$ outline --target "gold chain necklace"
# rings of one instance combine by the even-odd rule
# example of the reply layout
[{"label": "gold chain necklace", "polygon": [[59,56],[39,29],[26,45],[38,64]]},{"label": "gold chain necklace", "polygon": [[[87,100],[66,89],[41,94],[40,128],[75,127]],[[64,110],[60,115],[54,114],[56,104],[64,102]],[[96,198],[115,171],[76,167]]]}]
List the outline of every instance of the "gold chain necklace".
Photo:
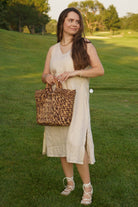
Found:
[{"label": "gold chain necklace", "polygon": [[67,42],[69,43],[64,44],[61,42],[59,43],[63,46],[65,46],[69,45],[72,41]]}]

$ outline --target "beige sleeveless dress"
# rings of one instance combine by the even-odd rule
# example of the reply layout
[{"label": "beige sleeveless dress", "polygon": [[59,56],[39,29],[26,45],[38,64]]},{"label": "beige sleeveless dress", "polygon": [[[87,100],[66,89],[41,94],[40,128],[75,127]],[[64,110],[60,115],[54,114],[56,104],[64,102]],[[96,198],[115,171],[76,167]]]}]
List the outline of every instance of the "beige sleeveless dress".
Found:
[{"label": "beige sleeveless dress", "polygon": [[[75,89],[76,91],[75,101],[73,110],[73,114],[71,123],[69,127],[53,126],[45,126],[44,133],[43,145],[43,149],[42,153],[47,155],[49,157],[66,157],[68,163],[72,163],[83,164],[85,149],[87,150],[90,164],[94,164],[95,160],[94,153],[94,147],[91,129],[90,122],[89,99],[89,79],[80,77],[73,77],[64,82],[63,83],[63,88],[68,89]],[[60,48],[60,43],[56,43],[52,51],[50,65],[50,69],[51,73],[53,73],[57,76],[65,71],[74,71],[73,61],[71,55],[71,50],[64,54],[62,52]]]}]

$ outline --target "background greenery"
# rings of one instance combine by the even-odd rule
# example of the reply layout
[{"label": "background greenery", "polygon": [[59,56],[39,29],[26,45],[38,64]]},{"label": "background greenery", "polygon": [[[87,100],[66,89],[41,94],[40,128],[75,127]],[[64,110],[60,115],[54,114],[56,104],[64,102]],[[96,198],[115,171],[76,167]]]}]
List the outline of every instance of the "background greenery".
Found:
[{"label": "background greenery", "polygon": [[[35,33],[43,34],[48,33],[56,33],[56,27],[57,21],[50,18],[48,12],[50,9],[50,5],[48,0],[9,0],[0,0],[0,28],[10,30],[34,34]],[[104,5],[97,0],[84,0],[80,1],[72,1],[67,7],[75,7],[81,12],[83,19],[85,27],[85,32],[91,34],[95,31],[111,31],[113,32],[119,29],[131,29],[138,32],[138,14],[130,13],[123,17],[119,18],[117,11],[114,5],[111,3],[107,9],[104,6]]]},{"label": "background greenery", "polygon": [[[76,190],[68,197],[63,197],[59,194],[63,190],[62,179],[64,176],[61,167],[59,158],[48,158],[41,155],[43,135],[43,127],[36,125],[36,112],[34,94],[36,89],[45,88],[41,81],[41,76],[44,65],[45,57],[49,47],[56,42],[56,37],[53,35],[42,36],[25,34],[15,32],[0,30],[0,114],[0,198],[0,207],[74,207],[81,206],[80,202],[82,194],[82,183],[76,169],[75,174]],[[136,165],[137,149],[136,132],[136,104],[138,100],[137,93],[137,59],[138,44],[137,33],[124,31],[123,37],[112,37],[107,34],[108,39],[91,39],[97,50],[105,70],[105,76],[91,79],[89,87],[94,89],[94,93],[90,95],[91,123],[94,137],[96,162],[94,166],[90,166],[90,170],[92,182],[94,189],[93,202],[92,206],[97,207],[136,207],[137,203],[136,186],[137,186]],[[96,33],[97,38],[101,33]]]}]

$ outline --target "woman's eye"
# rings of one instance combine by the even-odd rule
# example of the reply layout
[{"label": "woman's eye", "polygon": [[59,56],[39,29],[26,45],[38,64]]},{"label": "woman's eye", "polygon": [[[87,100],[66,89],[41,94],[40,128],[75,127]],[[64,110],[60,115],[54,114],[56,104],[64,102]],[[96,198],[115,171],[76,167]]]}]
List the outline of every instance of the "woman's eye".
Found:
[{"label": "woman's eye", "polygon": [[73,22],[73,20],[71,19],[68,21]]},{"label": "woman's eye", "polygon": [[79,20],[75,21],[76,20],[70,19],[69,18],[69,22],[72,23],[74,20],[75,22],[76,24],[80,24],[80,21]]}]

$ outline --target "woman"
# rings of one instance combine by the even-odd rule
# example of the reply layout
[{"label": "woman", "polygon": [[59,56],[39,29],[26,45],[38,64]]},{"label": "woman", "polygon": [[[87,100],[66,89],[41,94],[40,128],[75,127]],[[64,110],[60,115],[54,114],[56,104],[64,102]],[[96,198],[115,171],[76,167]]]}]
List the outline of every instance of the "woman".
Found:
[{"label": "woman", "polygon": [[83,183],[83,190],[84,190],[82,199],[80,204],[89,205],[92,201],[92,196],[93,190],[90,179],[89,167],[88,164],[94,164],[95,160],[94,153],[94,147],[91,130],[90,124],[89,101],[89,78],[93,78],[104,74],[104,70],[102,65],[99,59],[96,51],[94,47],[91,42],[84,38],[82,38],[83,32],[84,32],[82,16],[78,10],[74,8],[67,8],[60,14],[57,26],[57,44],[53,45],[49,50],[47,56],[43,73],[42,78],[43,83],[48,83],[53,85],[55,82],[55,78],[62,82],[63,88],[68,89],[75,89],[76,93],[72,119],[71,123],[69,127],[53,127],[47,126],[45,127],[43,145],[43,153],[50,157],[60,157],[63,170],[67,181],[67,185],[61,194],[64,195],[68,195],[74,190],[75,186],[73,178],[73,163],[75,163]]}]

